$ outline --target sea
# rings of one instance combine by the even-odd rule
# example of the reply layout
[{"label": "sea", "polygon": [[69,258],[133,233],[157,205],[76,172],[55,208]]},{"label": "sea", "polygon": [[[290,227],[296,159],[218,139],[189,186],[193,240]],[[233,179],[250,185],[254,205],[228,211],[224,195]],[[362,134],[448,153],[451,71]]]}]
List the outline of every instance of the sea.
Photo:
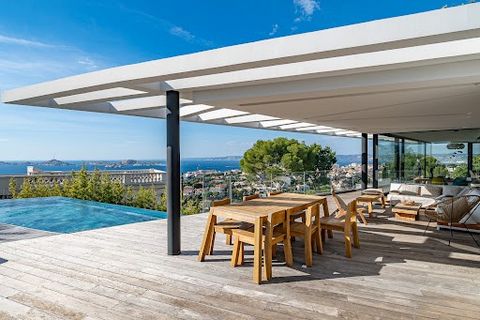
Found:
[{"label": "sea", "polygon": [[[44,171],[77,171],[84,167],[88,170],[93,170],[97,169],[102,171],[121,170],[132,170],[151,169],[166,170],[166,160],[147,160],[125,161],[118,160],[98,161],[76,160],[50,160],[48,161],[0,161],[0,175],[21,175],[27,173],[27,166],[33,166],[37,169]],[[200,170],[213,170],[222,172],[231,170],[240,169],[240,157],[229,157],[225,158],[200,158],[182,159],[181,164],[181,171],[182,173]],[[337,159],[337,163],[341,166],[355,162],[360,156],[354,155],[342,156],[338,154]]]}]

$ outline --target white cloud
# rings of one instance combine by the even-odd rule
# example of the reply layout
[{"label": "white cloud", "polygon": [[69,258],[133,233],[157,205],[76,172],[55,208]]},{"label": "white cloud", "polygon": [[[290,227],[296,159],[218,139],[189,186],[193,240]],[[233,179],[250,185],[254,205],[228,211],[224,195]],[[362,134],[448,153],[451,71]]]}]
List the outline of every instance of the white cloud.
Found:
[{"label": "white cloud", "polygon": [[44,48],[53,48],[58,46],[38,41],[8,36],[0,34],[0,44],[3,44],[14,45],[31,47]]},{"label": "white cloud", "polygon": [[10,139],[4,138],[0,138],[0,143],[8,142],[9,140]]},{"label": "white cloud", "polygon": [[297,11],[301,16],[296,18],[294,22],[297,22],[310,19],[311,17],[315,12],[316,11],[320,9],[319,3],[318,0],[293,0],[293,2]]},{"label": "white cloud", "polygon": [[119,8],[125,12],[135,15],[141,18],[141,21],[145,23],[146,22],[157,28],[167,32],[172,35],[190,43],[197,44],[206,47],[210,47],[214,46],[213,42],[209,40],[200,37],[194,34],[190,31],[167,20],[158,17],[146,12],[130,8],[120,4]]},{"label": "white cloud", "polygon": [[269,32],[269,36],[273,36],[274,35],[278,32],[279,26],[278,24],[274,24],[272,27],[272,29],[270,33]]},{"label": "white cloud", "polygon": [[195,38],[195,36],[190,32],[186,30],[181,27],[177,26],[174,26],[170,28],[169,33],[173,35],[183,39],[189,42],[193,41]]},{"label": "white cloud", "polygon": [[78,58],[77,63],[81,65],[86,67],[86,68],[91,70],[95,69],[99,68],[98,67],[94,60],[88,57],[84,56]]}]

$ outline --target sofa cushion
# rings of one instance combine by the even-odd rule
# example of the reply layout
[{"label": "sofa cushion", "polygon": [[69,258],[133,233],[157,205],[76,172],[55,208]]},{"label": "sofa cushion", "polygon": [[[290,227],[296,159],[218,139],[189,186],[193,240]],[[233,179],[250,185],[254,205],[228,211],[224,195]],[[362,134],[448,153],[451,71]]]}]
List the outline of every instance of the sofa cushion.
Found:
[{"label": "sofa cushion", "polygon": [[459,222],[459,223],[466,224],[480,224],[480,204],[473,209],[473,213],[472,211],[470,215],[470,213],[464,216]]},{"label": "sofa cushion", "polygon": [[435,198],[436,198],[442,195],[443,189],[441,186],[431,185],[422,185],[420,188],[420,196],[424,197]]},{"label": "sofa cushion", "polygon": [[461,190],[465,187],[449,185],[444,185],[442,195],[445,196],[449,196],[453,197],[462,191]]},{"label": "sofa cushion", "polygon": [[404,195],[392,193],[388,194],[387,199],[388,200],[392,202],[413,201],[421,204],[423,208],[427,207],[435,203],[435,199],[431,198],[417,196],[405,195]]},{"label": "sofa cushion", "polygon": [[382,189],[368,188],[369,189],[362,190],[361,193],[363,195],[379,195],[383,194],[383,190]]},{"label": "sofa cushion", "polygon": [[402,184],[399,189],[401,195],[419,195],[420,193],[420,189],[419,185]]},{"label": "sofa cushion", "polygon": [[455,198],[438,204],[436,210],[439,222],[440,221],[457,223],[470,211],[471,207],[465,197],[461,197],[459,198]]},{"label": "sofa cushion", "polygon": [[469,189],[469,191],[465,193],[465,195],[469,204],[469,205],[474,206],[480,199],[480,190],[476,188],[472,188],[474,189]]},{"label": "sofa cushion", "polygon": [[390,186],[390,192],[399,192],[399,190],[402,184],[400,183],[391,183]]}]

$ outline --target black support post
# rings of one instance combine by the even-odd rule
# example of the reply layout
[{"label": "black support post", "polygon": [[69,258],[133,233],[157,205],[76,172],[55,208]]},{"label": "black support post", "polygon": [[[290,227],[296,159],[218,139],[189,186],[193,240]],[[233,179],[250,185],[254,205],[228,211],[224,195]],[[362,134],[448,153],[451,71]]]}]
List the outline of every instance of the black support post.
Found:
[{"label": "black support post", "polygon": [[400,162],[399,161],[400,166],[399,169],[400,175],[400,179],[402,182],[405,181],[405,139],[402,138],[400,141],[400,154],[399,158]]},{"label": "black support post", "polygon": [[168,221],[167,225],[168,241],[168,255],[179,255],[181,251],[180,217],[181,213],[180,194],[180,136],[180,119],[179,115],[180,99],[178,91],[167,91],[166,96],[167,100],[166,107],[167,111],[166,118],[167,142],[167,182],[166,186],[167,198],[167,209]]},{"label": "black support post", "polygon": [[467,167],[468,171],[467,176],[470,177],[471,177],[471,172],[473,172],[473,143],[469,142],[467,145]]},{"label": "black support post", "polygon": [[368,134],[366,133],[362,133],[361,140],[361,148],[362,152],[361,161],[361,168],[362,172],[361,177],[361,185],[362,189],[364,189],[368,188]]},{"label": "black support post", "polygon": [[401,164],[400,153],[400,140],[399,138],[395,138],[394,143],[394,152],[395,172],[395,179],[398,181],[396,182],[400,181],[401,171],[401,167],[400,162]]},{"label": "black support post", "polygon": [[379,165],[378,158],[378,142],[379,142],[378,138],[378,134],[373,134],[373,140],[372,153],[373,159],[372,178],[372,184],[373,188],[378,188],[378,163]]},{"label": "black support post", "polygon": [[[427,148],[427,144],[428,143],[424,142],[424,150],[423,167],[423,174],[424,178],[427,178]],[[434,176],[430,177],[433,178],[433,177]]]}]

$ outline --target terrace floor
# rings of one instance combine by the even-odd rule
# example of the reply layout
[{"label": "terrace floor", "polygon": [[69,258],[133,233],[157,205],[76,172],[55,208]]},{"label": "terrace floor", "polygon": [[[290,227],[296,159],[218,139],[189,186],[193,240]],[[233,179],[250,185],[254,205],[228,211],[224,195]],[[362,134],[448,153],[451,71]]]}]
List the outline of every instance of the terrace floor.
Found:
[{"label": "terrace floor", "polygon": [[205,214],[182,217],[183,255],[170,257],[166,253],[166,219],[70,234],[53,235],[4,243],[0,243],[0,319],[168,319],[172,318],[195,319],[458,319],[480,319],[480,252],[468,234],[455,232],[453,245],[447,246],[450,233],[431,230],[423,237],[425,222],[405,223],[388,218],[389,210],[376,209],[380,215],[366,226],[361,225],[361,249],[354,249],[352,259],[345,258],[343,244],[339,235],[326,242],[324,255],[314,255],[314,268],[302,268],[303,250],[301,241],[294,242],[295,268],[287,268],[281,261],[274,264],[272,282],[259,285],[252,283],[252,263],[233,269],[229,266],[230,250],[219,235],[216,245],[216,254],[203,263],[196,262],[196,258],[206,218]]}]

